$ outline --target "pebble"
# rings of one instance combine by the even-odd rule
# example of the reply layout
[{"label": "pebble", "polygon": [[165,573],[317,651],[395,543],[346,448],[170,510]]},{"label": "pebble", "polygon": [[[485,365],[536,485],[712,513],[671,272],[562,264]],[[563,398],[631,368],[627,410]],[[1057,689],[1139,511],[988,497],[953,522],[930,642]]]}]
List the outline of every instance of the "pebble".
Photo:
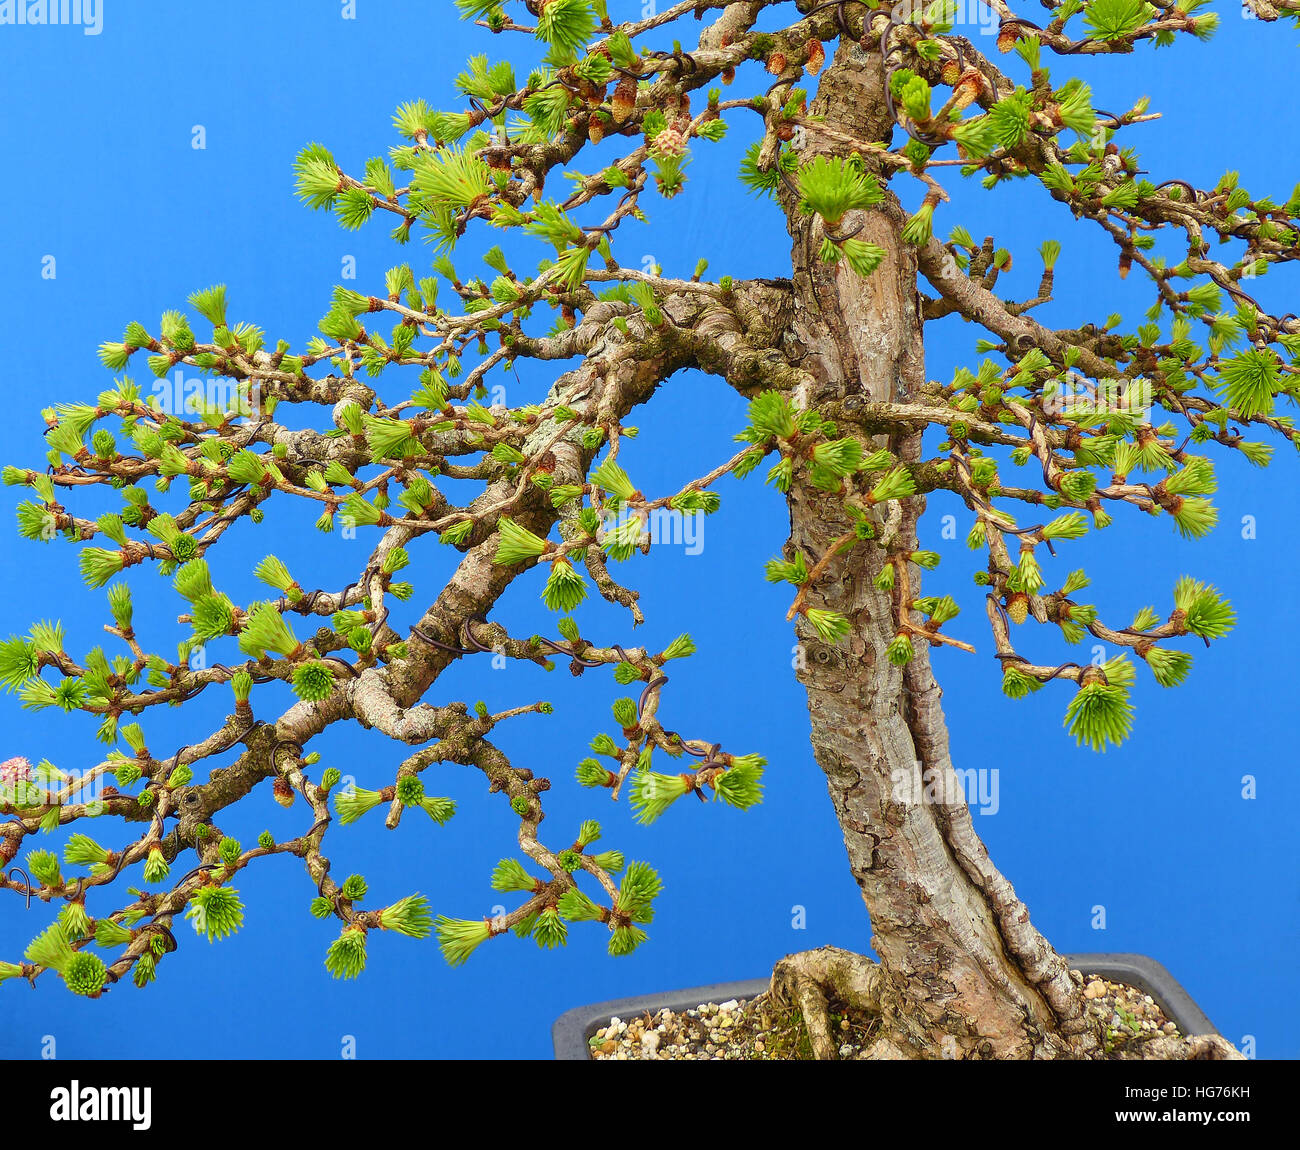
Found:
[{"label": "pebble", "polygon": [[[1094,976],[1085,977],[1084,998],[1090,1000],[1088,1010],[1095,1016],[1104,1020],[1109,1031],[1108,1042],[1114,1045],[1137,1044],[1153,1039],[1159,1035],[1175,1035],[1179,1033],[1176,1024],[1168,1019],[1152,996],[1141,993],[1137,989]],[[1130,1026],[1128,1022],[1133,1022],[1137,1029]]]}]

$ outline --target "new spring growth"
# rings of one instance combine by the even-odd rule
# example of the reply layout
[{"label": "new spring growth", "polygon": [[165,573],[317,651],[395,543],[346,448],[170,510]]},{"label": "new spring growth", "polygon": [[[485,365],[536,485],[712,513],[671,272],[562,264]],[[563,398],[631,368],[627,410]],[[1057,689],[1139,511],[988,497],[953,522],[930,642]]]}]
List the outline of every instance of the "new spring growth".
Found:
[{"label": "new spring growth", "polygon": [[712,788],[715,797],[738,809],[745,810],[762,800],[761,781],[766,760],[758,755],[734,756],[722,754],[715,759],[709,759],[694,773],[666,775],[647,769],[639,770],[634,777],[632,789],[632,804],[639,822],[652,824],[678,799],[691,792],[703,793],[704,788]]},{"label": "new spring growth", "polygon": [[101,874],[110,869],[108,864],[113,857],[112,853],[84,833],[73,833],[64,847],[63,856],[65,864],[72,866],[85,866],[90,868],[92,874]]},{"label": "new spring growth", "polygon": [[25,860],[25,867],[40,885],[54,889],[63,887],[63,879],[57,856],[50,851],[42,850],[34,850],[27,853]]},{"label": "new spring growth", "polygon": [[292,630],[272,603],[265,602],[255,605],[246,618],[239,639],[239,646],[242,651],[257,658],[265,657],[268,652],[287,657],[296,655],[303,649]]},{"label": "new spring growth", "polygon": [[422,939],[429,937],[433,928],[433,919],[427,899],[417,893],[406,897],[380,911],[379,920],[381,928],[399,933],[411,938]]},{"label": "new spring growth", "polygon": [[305,702],[319,702],[329,697],[334,688],[334,670],[329,664],[321,660],[313,660],[296,666],[292,678],[292,687],[297,697]]},{"label": "new spring growth", "polygon": [[23,955],[30,962],[58,973],[71,993],[93,998],[99,997],[107,981],[107,968],[101,959],[91,952],[74,950],[61,925],[56,923],[49,927],[30,944]]},{"label": "new spring growth", "polygon": [[110,949],[129,944],[135,937],[134,932],[128,927],[109,918],[97,919],[94,937],[95,944],[104,949]]},{"label": "new spring growth", "polygon": [[461,965],[468,960],[476,948],[491,936],[491,924],[486,920],[461,920],[439,915],[434,922],[441,952],[448,964],[454,967]]},{"label": "new spring growth", "polygon": [[191,921],[196,933],[206,936],[210,943],[230,936],[243,925],[244,909],[237,891],[223,886],[210,885],[202,887],[195,893],[184,917]]},{"label": "new spring growth", "polygon": [[368,885],[363,876],[353,874],[345,880],[340,889],[341,896],[349,901],[358,902],[364,898],[368,890]]},{"label": "new spring growth", "polygon": [[365,969],[367,957],[365,929],[357,924],[353,924],[344,927],[340,935],[329,947],[325,961],[326,968],[335,979],[349,980],[357,978]]},{"label": "new spring growth", "polygon": [[262,582],[281,592],[291,605],[302,599],[303,589],[292,576],[284,563],[274,555],[268,555],[254,568],[254,575]]},{"label": "new spring growth", "polygon": [[500,565],[506,565],[524,562],[539,557],[549,549],[551,545],[508,517],[503,516],[498,521],[498,543],[493,562]]},{"label": "new spring growth", "polygon": [[1108,745],[1120,745],[1130,732],[1134,712],[1125,686],[1120,682],[1105,681],[1103,676],[1082,683],[1078,692],[1067,707],[1064,724],[1079,744],[1098,751],[1105,751]]}]

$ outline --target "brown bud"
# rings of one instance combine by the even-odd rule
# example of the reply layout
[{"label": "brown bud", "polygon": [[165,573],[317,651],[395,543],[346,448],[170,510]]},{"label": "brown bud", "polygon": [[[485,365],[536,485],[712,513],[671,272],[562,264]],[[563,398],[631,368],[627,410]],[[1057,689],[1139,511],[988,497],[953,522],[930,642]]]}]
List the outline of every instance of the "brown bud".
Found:
[{"label": "brown bud", "polygon": [[981,73],[976,69],[968,69],[954,86],[953,104],[955,108],[962,109],[968,107],[976,101],[984,89],[984,81]]},{"label": "brown bud", "polygon": [[593,144],[599,144],[603,139],[605,135],[604,127],[600,121],[599,117],[593,115],[588,119],[587,133],[589,141]]},{"label": "brown bud", "polygon": [[611,101],[613,123],[620,125],[626,122],[634,112],[636,103],[638,88],[637,80],[633,77],[622,77],[616,88]]},{"label": "brown bud", "polygon": [[768,58],[767,65],[767,70],[774,75],[779,75],[785,71],[788,62],[785,53],[778,51],[773,51]]},{"label": "brown bud", "polygon": [[736,73],[734,66],[727,66],[721,73],[722,80],[725,85],[729,85],[734,82]]},{"label": "brown bud", "polygon": [[814,38],[810,40],[807,46],[808,50],[808,55],[805,67],[809,74],[816,75],[824,65],[825,59],[825,50],[822,42]]},{"label": "brown bud", "polygon": [[1010,52],[1021,37],[1022,30],[1021,26],[1015,23],[1002,23],[999,28],[996,41],[998,51],[1004,54]]},{"label": "brown bud", "polygon": [[282,777],[277,777],[273,783],[273,794],[275,799],[282,807],[289,808],[293,806],[295,798],[295,793],[288,780]]}]

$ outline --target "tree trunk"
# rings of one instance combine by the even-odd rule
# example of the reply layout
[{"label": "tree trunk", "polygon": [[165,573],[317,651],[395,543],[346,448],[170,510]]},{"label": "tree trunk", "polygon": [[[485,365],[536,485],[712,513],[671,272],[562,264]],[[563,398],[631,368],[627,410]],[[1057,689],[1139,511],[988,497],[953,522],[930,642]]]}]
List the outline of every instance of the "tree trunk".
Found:
[{"label": "tree trunk", "polygon": [[[825,773],[854,874],[870,915],[880,968],[868,998],[884,1019],[884,1039],[872,1056],[1029,1058],[1090,1055],[1100,1042],[1065,963],[1030,923],[1027,911],[979,841],[949,757],[948,738],[925,643],[917,640],[915,658],[904,670],[891,665],[884,652],[896,632],[897,604],[873,583],[890,549],[915,550],[915,524],[925,500],[916,496],[869,542],[833,560],[806,596],[806,603],[840,612],[851,621],[851,634],[835,646],[823,644],[802,618],[798,625],[804,653],[799,677],[807,688],[815,758]],[[918,393],[926,380],[915,257],[884,210],[853,214],[844,224],[888,253],[880,268],[866,279],[817,259],[823,228],[817,218],[801,215],[791,193],[783,196],[793,241],[794,319],[787,352],[812,380],[796,399],[801,407],[846,400],[891,401]],[[864,141],[888,141],[892,126],[883,102],[884,73],[879,55],[844,42],[821,83],[813,108],[836,131]],[[852,525],[837,499],[796,481],[789,494],[791,544],[813,563]],[[836,138],[809,130],[799,157],[847,151]],[[919,457],[919,435],[888,444],[908,460]],[[909,565],[911,598],[919,594],[919,568]],[[926,802],[919,774],[944,803]]]}]

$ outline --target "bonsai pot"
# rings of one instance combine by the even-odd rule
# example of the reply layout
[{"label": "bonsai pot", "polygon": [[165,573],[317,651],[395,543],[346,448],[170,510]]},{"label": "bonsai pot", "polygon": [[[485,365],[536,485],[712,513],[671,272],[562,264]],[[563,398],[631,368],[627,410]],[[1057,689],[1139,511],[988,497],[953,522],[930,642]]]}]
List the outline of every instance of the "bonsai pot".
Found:
[{"label": "bonsai pot", "polygon": [[[701,986],[612,1000],[575,1008],[561,1015],[553,1025],[552,1034],[556,1060],[591,1060],[590,1038],[613,1017],[625,1019],[666,1009],[676,1012],[694,1008],[705,1003],[720,1003],[735,999],[751,999],[769,989],[769,979],[763,978]],[[1064,955],[1071,968],[1131,987],[1150,996],[1183,1035],[1218,1034],[1214,1026],[1184,989],[1162,964],[1144,955],[1119,953],[1089,953]]]}]

